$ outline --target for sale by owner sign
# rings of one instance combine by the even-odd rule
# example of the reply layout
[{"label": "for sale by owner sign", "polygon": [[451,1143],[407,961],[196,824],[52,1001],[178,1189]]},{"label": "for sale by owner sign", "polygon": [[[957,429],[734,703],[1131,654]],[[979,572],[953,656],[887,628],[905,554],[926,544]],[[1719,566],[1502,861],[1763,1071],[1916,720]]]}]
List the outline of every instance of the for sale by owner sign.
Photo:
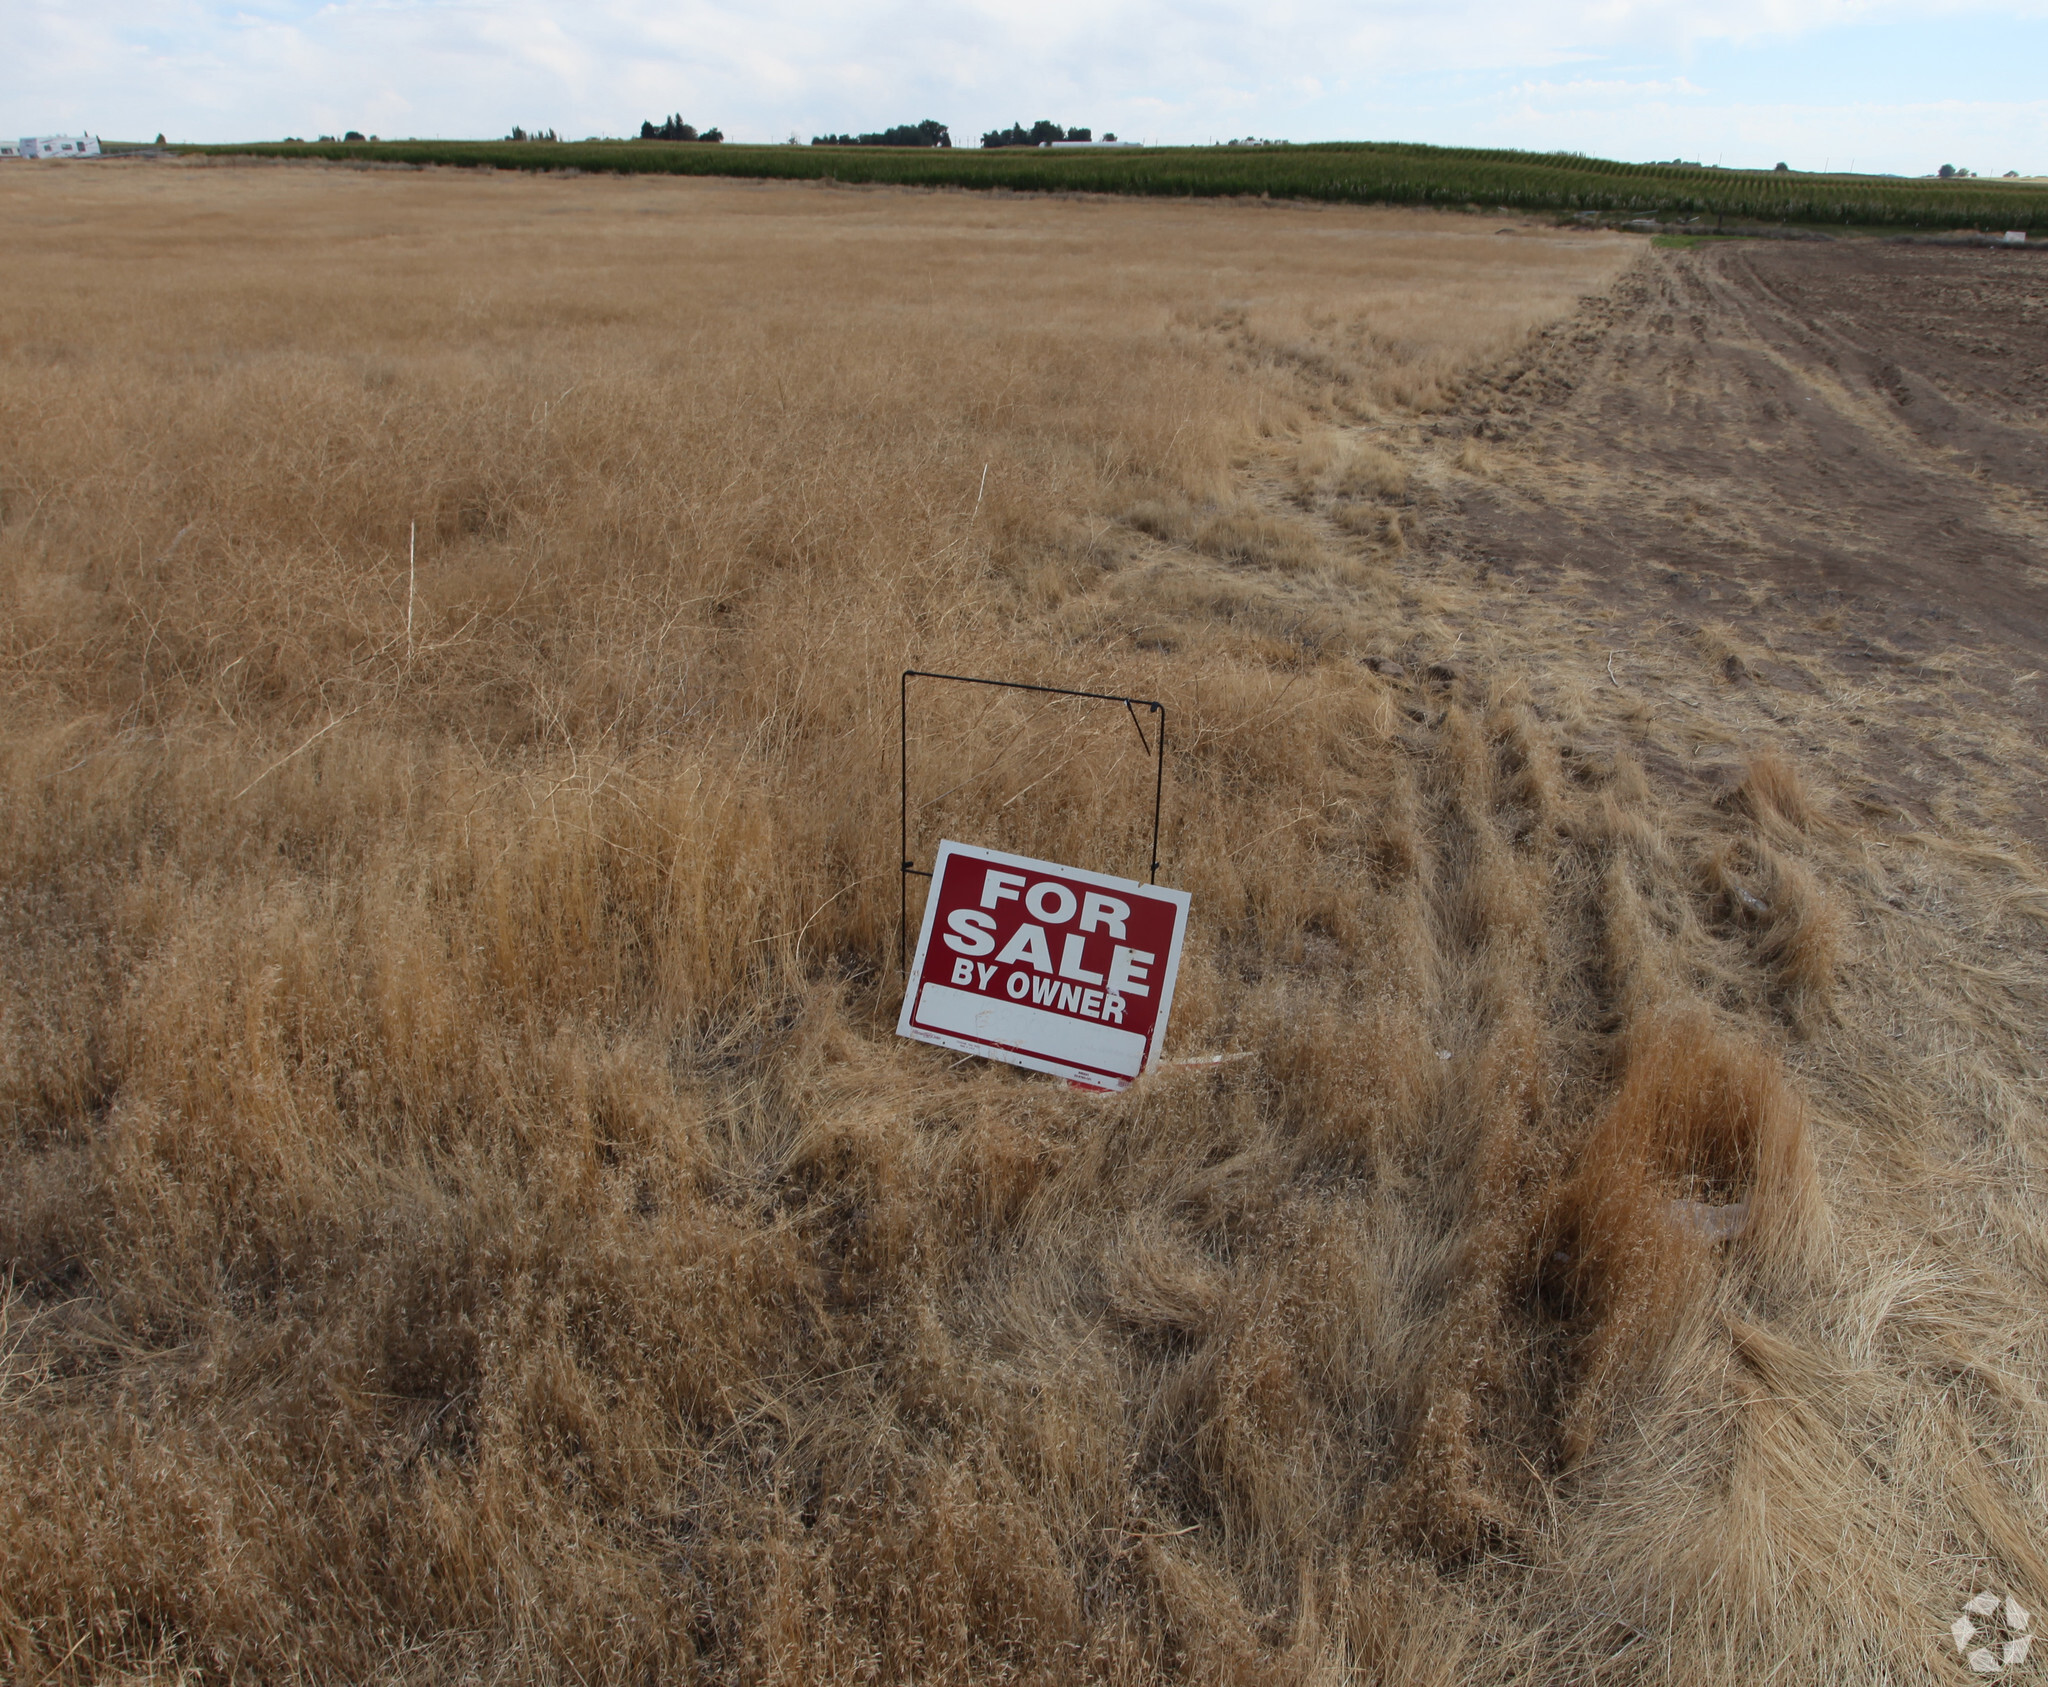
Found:
[{"label": "for sale by owner sign", "polygon": [[1156,1063],[1166,1028],[1190,903],[1189,894],[949,841],[940,843],[898,1034],[1108,1089],[1121,1089]]}]

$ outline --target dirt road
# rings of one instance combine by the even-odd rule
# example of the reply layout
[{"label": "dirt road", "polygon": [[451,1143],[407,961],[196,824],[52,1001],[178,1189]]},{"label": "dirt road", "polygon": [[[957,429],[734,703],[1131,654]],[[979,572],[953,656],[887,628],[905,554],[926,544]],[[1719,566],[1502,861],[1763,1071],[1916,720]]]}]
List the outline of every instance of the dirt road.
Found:
[{"label": "dirt road", "polygon": [[1753,244],[1654,254],[1644,268],[1484,383],[1453,428],[1502,445],[1495,483],[1466,493],[1444,537],[1466,561],[1535,586],[1592,596],[1632,627],[1656,626],[1714,646],[1727,684],[1754,686],[1758,712],[1804,731],[1867,811],[1924,824],[1964,789],[1959,818],[2048,841],[2040,672],[2048,666],[2048,258],[2036,253],[1856,242]]}]

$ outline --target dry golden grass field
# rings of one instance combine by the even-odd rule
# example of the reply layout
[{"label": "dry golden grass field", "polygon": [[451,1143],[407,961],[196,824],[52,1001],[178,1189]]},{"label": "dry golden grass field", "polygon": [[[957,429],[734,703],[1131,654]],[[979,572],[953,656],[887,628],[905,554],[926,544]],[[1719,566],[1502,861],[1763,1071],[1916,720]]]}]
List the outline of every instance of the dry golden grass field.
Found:
[{"label": "dry golden grass field", "polygon": [[[1954,383],[1788,351],[1728,301],[1790,298],[1739,258],[1463,216],[662,180],[113,163],[0,171],[0,1667],[9,1682],[1864,1683],[1968,1679],[1948,1626],[1981,1589],[2048,1605],[2048,1133],[2039,679],[1999,627],[1854,580],[1930,491],[1990,511],[1972,562],[2038,603],[2048,497],[1913,429]],[[1169,1053],[1246,1052],[1104,1098],[895,1038],[897,673],[912,665],[1161,697],[1171,713],[1162,879],[1194,897]],[[913,737],[918,858],[943,834],[1141,876],[1150,789],[1126,718],[932,690]],[[1771,445],[1824,411],[1853,445]],[[2001,415],[2038,440],[2048,403],[2015,387]],[[1811,460],[1811,499],[1768,480]]]}]

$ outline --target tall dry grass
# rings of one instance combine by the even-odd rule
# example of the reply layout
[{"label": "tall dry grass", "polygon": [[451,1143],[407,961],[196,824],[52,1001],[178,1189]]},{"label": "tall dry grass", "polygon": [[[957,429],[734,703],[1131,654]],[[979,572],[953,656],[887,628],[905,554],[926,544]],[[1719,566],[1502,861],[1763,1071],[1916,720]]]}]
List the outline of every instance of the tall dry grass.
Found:
[{"label": "tall dry grass", "polygon": [[[119,169],[0,181],[13,238],[0,256],[0,592],[5,592],[0,1123],[4,1145],[0,1634],[15,1678],[718,1680],[1866,1680],[1936,1669],[1955,1592],[1990,1574],[2039,1600],[2043,1365],[2035,1018],[2006,868],[1859,840],[1765,743],[1732,801],[1670,776],[1625,700],[1569,686],[1570,635],[1455,571],[1429,539],[1469,463],[1426,433],[1462,379],[1626,261],[1609,241],[1380,213],[313,170]],[[895,704],[905,665],[1157,695],[1172,711],[1165,879],[1195,893],[1174,1041],[1256,1056],[1098,1101],[893,1039]],[[917,851],[950,834],[1131,872],[1149,835],[1142,748],[1121,714],[933,690],[912,743]]]}]

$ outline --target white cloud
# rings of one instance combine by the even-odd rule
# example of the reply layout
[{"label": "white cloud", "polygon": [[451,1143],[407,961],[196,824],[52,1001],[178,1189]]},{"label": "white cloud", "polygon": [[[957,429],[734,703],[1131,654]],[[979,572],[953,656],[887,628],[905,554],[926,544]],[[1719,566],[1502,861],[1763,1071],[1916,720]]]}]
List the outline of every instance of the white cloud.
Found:
[{"label": "white cloud", "polygon": [[1763,167],[1784,158],[1800,169],[1926,174],[1946,160],[1993,176],[2012,168],[2029,175],[2048,170],[2048,101],[2016,102],[1945,100],[1901,104],[1868,102],[1839,105],[1751,104],[1709,100],[1686,104],[1652,101],[1621,106],[1607,101],[1555,102],[1531,99],[1496,114],[1486,125],[1497,133],[1514,133],[1519,144],[1611,153],[1623,150],[1626,139],[1650,126],[1667,139],[1666,155],[1744,167]]},{"label": "white cloud", "polygon": [[[1962,16],[2028,22],[2048,15],[2048,0],[2016,0],[1991,12],[1969,0],[1719,0],[1571,0],[1536,8],[1521,0],[1270,0],[1046,0],[1027,9],[1009,0],[898,0],[866,8],[807,0],[583,0],[242,0],[104,0],[73,8],[0,0],[10,50],[0,68],[0,132],[87,127],[109,135],[215,139],[360,129],[388,134],[498,135],[515,122],[569,134],[624,133],[670,110],[750,140],[938,117],[969,143],[981,127],[1048,116],[1157,140],[1201,141],[1227,133],[1478,141],[1669,155],[1667,135],[1721,122],[1796,138],[1839,121],[1884,126],[1883,103],[1827,107],[1831,118],[1774,106],[1748,88],[1695,81],[1690,57],[1717,44],[1791,44],[1856,25],[1935,30]],[[2002,134],[2001,125],[2039,122],[2024,100],[2008,110],[1971,107],[1957,119]],[[1966,88],[1927,87],[1928,110]]]},{"label": "white cloud", "polygon": [[1703,94],[1707,91],[1681,77],[1667,80],[1641,80],[1581,78],[1566,82],[1523,81],[1509,90],[1510,95],[1533,106],[1553,106],[1563,101],[1594,105],[1638,107],[1648,102]]}]

